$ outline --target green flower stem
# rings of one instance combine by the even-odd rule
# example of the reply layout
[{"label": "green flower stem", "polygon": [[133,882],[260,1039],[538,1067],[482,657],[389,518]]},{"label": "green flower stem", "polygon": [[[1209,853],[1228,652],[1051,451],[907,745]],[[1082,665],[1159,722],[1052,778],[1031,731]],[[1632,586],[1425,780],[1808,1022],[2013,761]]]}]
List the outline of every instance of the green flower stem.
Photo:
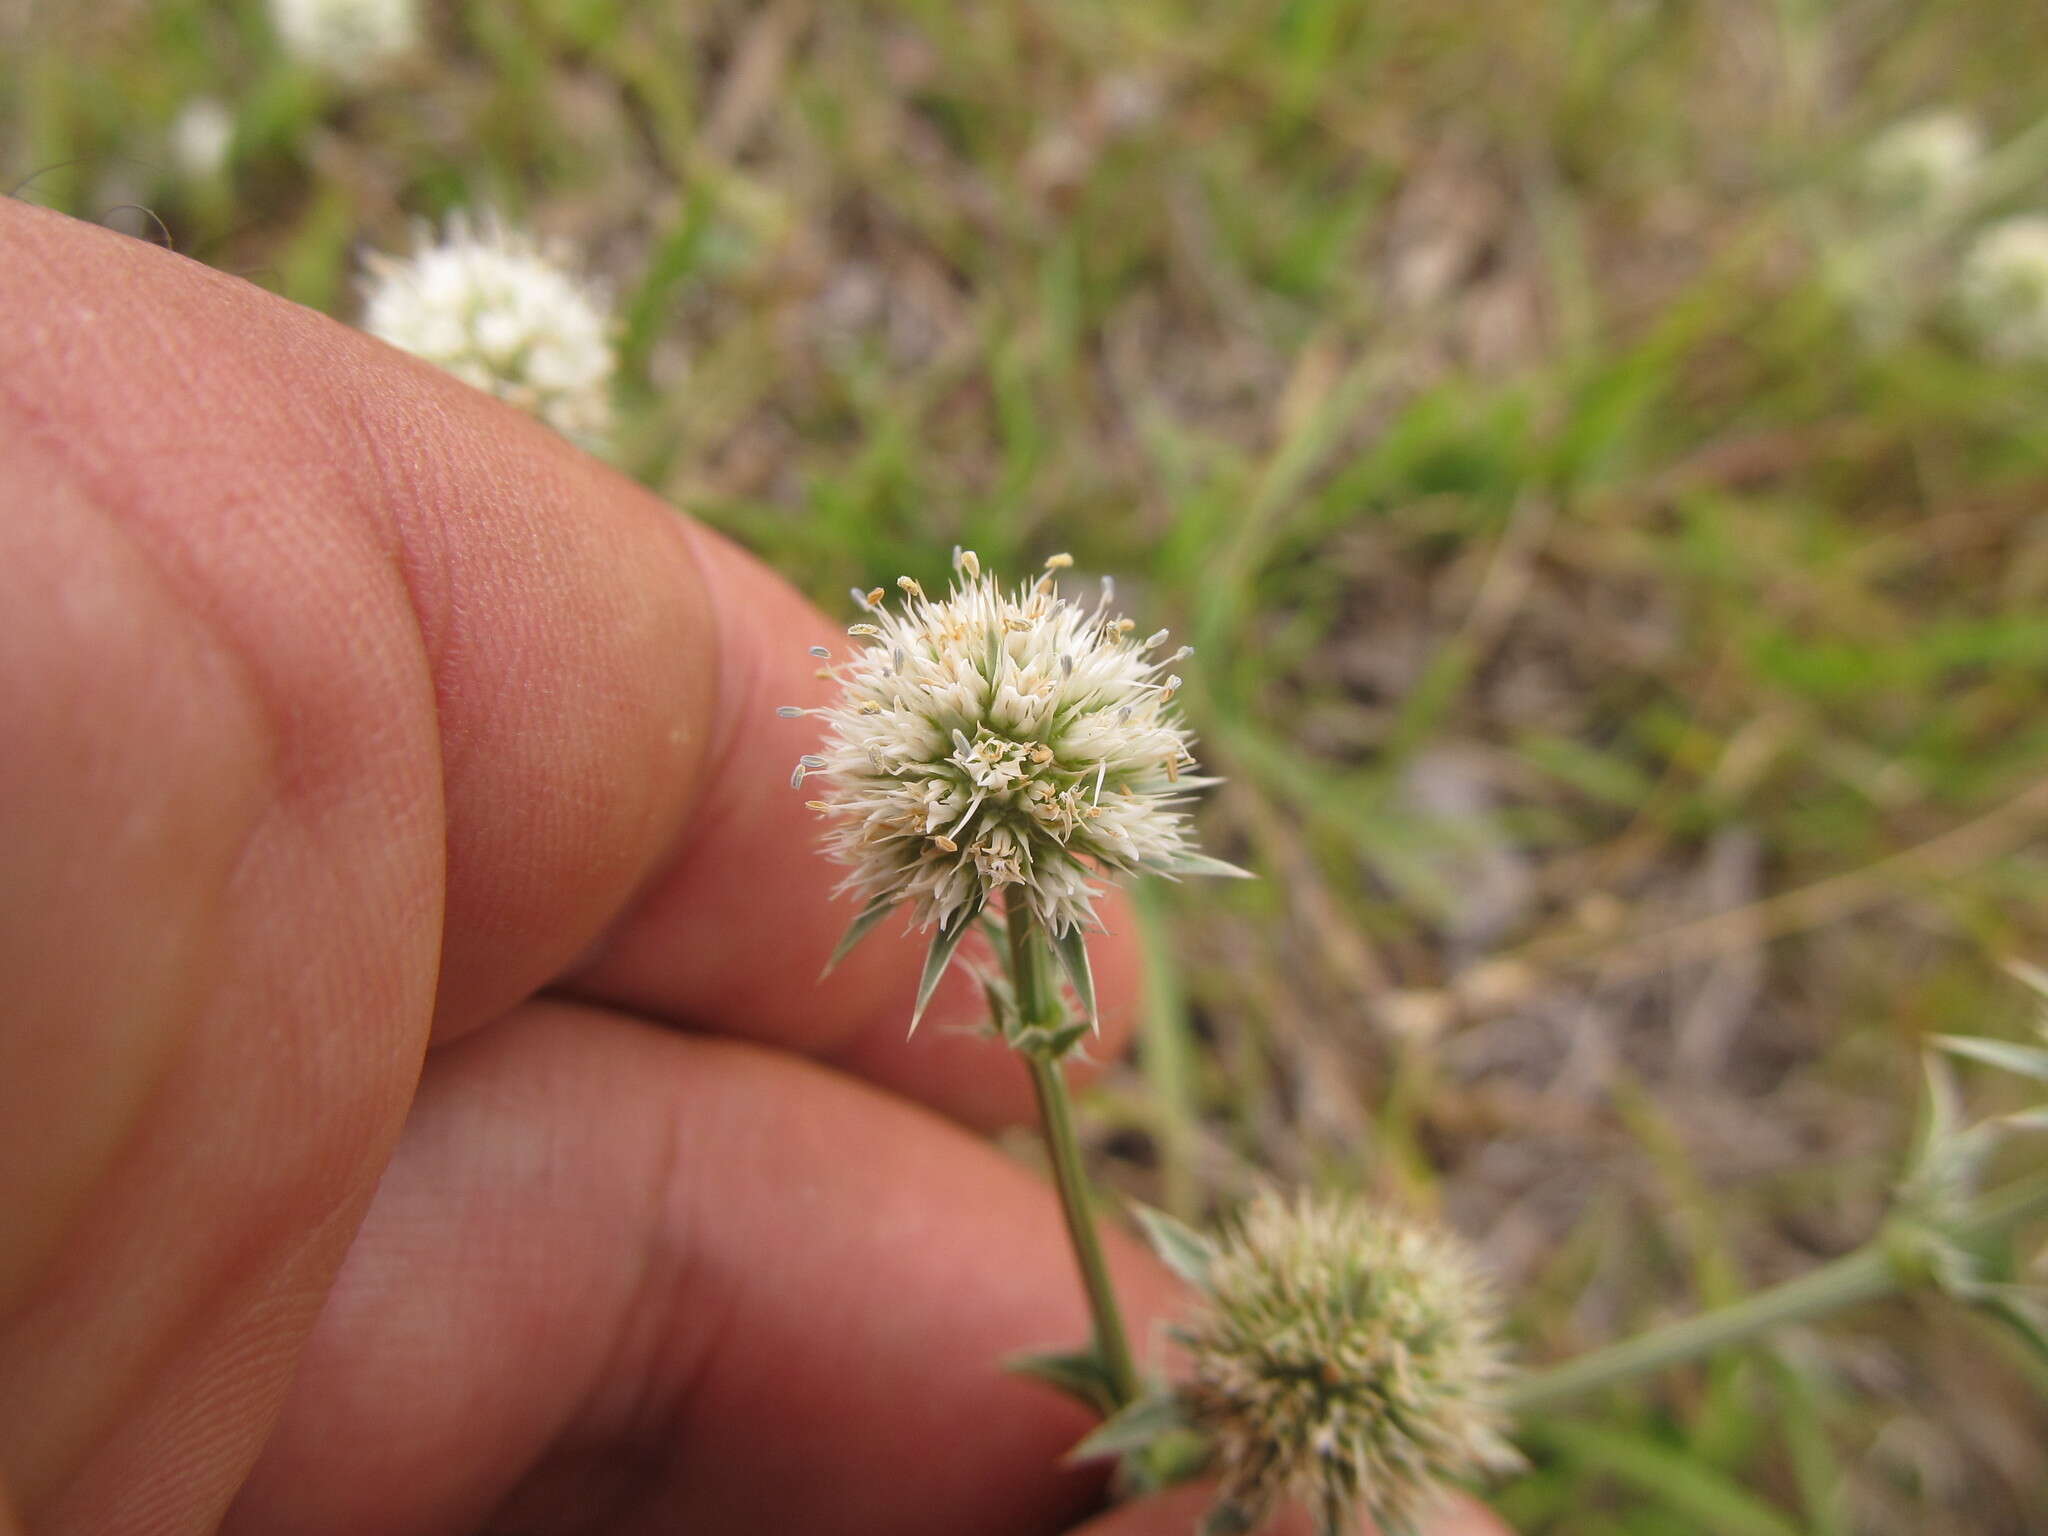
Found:
[{"label": "green flower stem", "polygon": [[[1061,1062],[1043,1051],[1025,1050],[1067,1227],[1093,1317],[1095,1346],[1115,1388],[1118,1408],[1140,1397],[1142,1388],[1090,1206],[1089,1193]],[[1048,950],[1030,913],[1018,902],[1006,912],[1011,976],[1021,1023],[1026,1029],[1056,1030],[1060,1023],[1057,995],[1051,983]]]},{"label": "green flower stem", "polygon": [[[1503,1390],[1502,1403],[1511,1412],[1520,1413],[1699,1357],[1785,1324],[1807,1320],[1908,1289],[1912,1279],[1900,1270],[1882,1232],[1861,1249],[1809,1272],[1730,1304],[1520,1377]],[[1972,1203],[1945,1232],[1964,1243],[1999,1233],[2048,1210],[2048,1171],[2015,1181]]]}]

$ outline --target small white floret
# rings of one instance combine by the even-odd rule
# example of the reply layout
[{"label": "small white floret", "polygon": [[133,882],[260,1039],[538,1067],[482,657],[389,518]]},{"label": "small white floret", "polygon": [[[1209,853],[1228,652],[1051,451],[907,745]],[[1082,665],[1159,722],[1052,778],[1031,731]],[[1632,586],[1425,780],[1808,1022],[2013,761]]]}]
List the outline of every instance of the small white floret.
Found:
[{"label": "small white floret", "polygon": [[172,122],[169,137],[169,145],[174,163],[185,177],[194,181],[207,181],[219,176],[226,169],[233,138],[234,121],[227,107],[215,97],[199,97],[189,102]]},{"label": "small white floret", "polygon": [[1934,110],[1903,120],[1876,137],[1864,154],[1861,181],[1870,197],[1888,211],[1901,216],[1923,216],[1957,206],[1972,187],[1982,155],[1982,139],[1974,120],[1958,110]]},{"label": "small white floret", "polygon": [[342,84],[358,87],[370,85],[387,76],[420,46],[422,28],[418,0],[269,0],[270,17],[281,46],[291,58]]},{"label": "small white floret", "polygon": [[2048,215],[2024,215],[1998,224],[1981,236],[1964,261],[1958,280],[1958,296],[1967,320],[1988,351],[2008,359],[2048,359]]}]

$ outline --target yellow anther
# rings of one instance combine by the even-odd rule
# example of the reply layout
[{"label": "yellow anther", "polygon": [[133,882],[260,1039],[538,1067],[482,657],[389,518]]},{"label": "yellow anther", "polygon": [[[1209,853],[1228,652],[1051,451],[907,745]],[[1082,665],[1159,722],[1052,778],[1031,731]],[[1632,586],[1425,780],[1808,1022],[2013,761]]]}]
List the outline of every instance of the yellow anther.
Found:
[{"label": "yellow anther", "polygon": [[1042,764],[1051,761],[1054,755],[1050,749],[1043,744],[1039,744],[1032,749],[1029,755],[1032,762]]},{"label": "yellow anther", "polygon": [[866,603],[868,607],[873,608],[881,602],[886,595],[886,589],[879,586],[870,590],[866,595]]},{"label": "yellow anther", "polygon": [[932,841],[937,847],[947,853],[954,853],[958,851],[958,845],[954,840],[943,834],[933,834]]},{"label": "yellow anther", "polygon": [[911,596],[921,599],[925,596],[920,584],[913,578],[904,574],[897,579],[897,586]]},{"label": "yellow anther", "polygon": [[1044,563],[1044,569],[1048,571],[1055,571],[1072,567],[1074,563],[1074,557],[1068,553],[1056,553],[1048,558]]}]

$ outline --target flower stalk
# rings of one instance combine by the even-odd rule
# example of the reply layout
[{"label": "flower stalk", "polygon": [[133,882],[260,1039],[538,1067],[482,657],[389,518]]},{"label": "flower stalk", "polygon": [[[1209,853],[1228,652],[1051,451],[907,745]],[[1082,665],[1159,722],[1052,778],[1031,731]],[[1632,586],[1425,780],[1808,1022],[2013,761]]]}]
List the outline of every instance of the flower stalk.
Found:
[{"label": "flower stalk", "polygon": [[[1917,1283],[1913,1264],[1902,1264],[1890,1225],[1865,1246],[1817,1269],[1731,1303],[1512,1380],[1499,1392],[1502,1407],[1519,1414],[1698,1358],[1787,1324],[1806,1321],[1909,1289]],[[2048,1171],[2019,1179],[1969,1204],[1947,1234],[1965,1243],[2003,1232],[2034,1216],[2048,1212]]]},{"label": "flower stalk", "polygon": [[[1045,1047],[1023,1051],[1032,1079],[1041,1121],[1068,1232],[1090,1308],[1094,1343],[1119,1409],[1138,1399],[1142,1386],[1093,1215],[1087,1178],[1073,1121],[1061,1054]],[[1057,1030],[1064,1013],[1052,981],[1050,959],[1033,915],[1020,903],[1007,913],[1009,971],[1021,1028],[1049,1034]]]}]

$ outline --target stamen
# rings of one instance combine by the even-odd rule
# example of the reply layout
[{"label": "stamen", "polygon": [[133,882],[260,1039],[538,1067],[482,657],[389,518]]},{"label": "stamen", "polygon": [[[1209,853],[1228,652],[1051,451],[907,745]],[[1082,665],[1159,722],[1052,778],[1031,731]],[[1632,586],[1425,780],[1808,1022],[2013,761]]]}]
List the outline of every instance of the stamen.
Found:
[{"label": "stamen", "polygon": [[902,575],[897,580],[897,586],[902,590],[914,598],[923,599],[925,595],[921,586],[915,579],[907,575]]},{"label": "stamen", "polygon": [[809,654],[814,657],[822,659],[829,659],[831,653],[829,649],[820,645],[809,647]]},{"label": "stamen", "polygon": [[878,639],[883,637],[883,630],[873,625],[862,623],[849,626],[847,632],[849,636],[865,637]]},{"label": "stamen", "polygon": [[805,709],[791,705],[777,706],[775,713],[778,717],[786,719],[800,718],[810,712]]}]

